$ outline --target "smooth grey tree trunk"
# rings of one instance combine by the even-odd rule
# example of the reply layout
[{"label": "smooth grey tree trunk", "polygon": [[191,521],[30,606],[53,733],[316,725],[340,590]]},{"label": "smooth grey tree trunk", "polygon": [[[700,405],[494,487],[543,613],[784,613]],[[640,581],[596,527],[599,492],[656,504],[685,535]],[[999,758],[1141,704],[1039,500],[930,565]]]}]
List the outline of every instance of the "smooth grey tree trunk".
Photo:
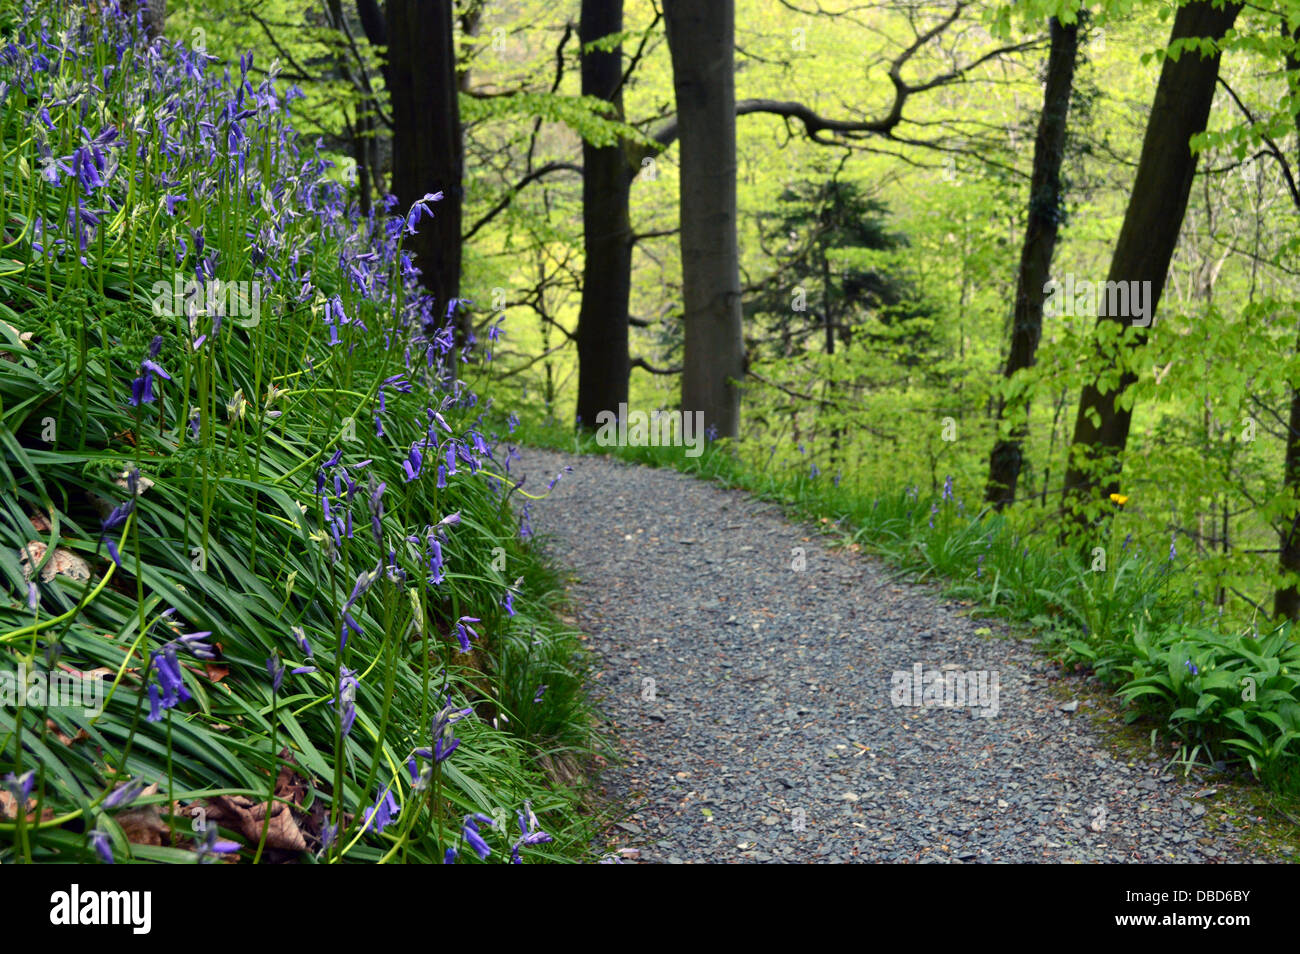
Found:
[{"label": "smooth grey tree trunk", "polygon": [[681,147],[680,186],[680,242],[684,291],[685,339],[682,386],[682,412],[703,412],[704,425],[723,437],[738,436],[741,387],[745,369],[737,238],[733,0],[664,0],[664,14],[671,59]]}]

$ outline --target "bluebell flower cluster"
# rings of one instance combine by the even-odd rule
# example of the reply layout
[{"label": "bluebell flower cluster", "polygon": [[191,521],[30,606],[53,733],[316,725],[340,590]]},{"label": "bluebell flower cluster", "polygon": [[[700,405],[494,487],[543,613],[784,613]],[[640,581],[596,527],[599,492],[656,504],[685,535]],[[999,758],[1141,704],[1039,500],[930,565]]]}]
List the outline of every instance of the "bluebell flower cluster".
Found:
[{"label": "bluebell flower cluster", "polygon": [[[183,42],[137,45],[109,3],[68,37],[42,23],[0,43],[0,107],[17,109],[40,154],[31,183],[40,193],[25,236],[37,264],[92,265],[97,255],[121,256],[121,246],[104,253],[142,213],[158,243],[158,263],[188,282],[251,280],[270,290],[264,298],[312,318],[299,365],[271,385],[264,411],[286,377],[311,382],[357,348],[381,349],[388,362],[373,396],[346,411],[373,422],[378,437],[416,420],[418,429],[387,460],[355,460],[344,432],[328,433],[303,489],[312,538],[333,566],[364,569],[329,621],[310,617],[313,637],[343,646],[366,631],[376,581],[446,583],[449,554],[457,554],[459,512],[399,531],[385,505],[386,481],[443,490],[488,469],[509,475],[513,446],[501,466],[482,418],[469,422],[478,401],[455,368],[469,359],[475,336],[457,342],[456,315],[474,304],[466,298],[436,301],[424,291],[404,240],[437,213],[441,193],[429,193],[404,210],[391,195],[365,215],[330,171],[323,145],[301,141],[290,125],[301,90],[282,84],[277,65],[255,71],[252,53],[227,66]],[[241,332],[239,324],[202,306],[188,309],[178,322],[155,322],[145,335],[121,343],[114,399],[143,416],[150,405],[172,417],[166,439],[181,444],[214,430],[207,403],[190,394],[193,367],[219,367],[223,349]],[[194,675],[187,676],[182,659],[212,660],[216,653],[203,632],[173,637],[149,653],[145,677],[150,723],[191,699]],[[252,670],[263,657],[271,687],[279,691],[287,674],[316,673],[306,629],[293,624],[280,645],[251,656]],[[441,633],[466,653],[480,636],[473,625],[516,615],[516,591],[506,586],[497,606],[461,607],[442,618]],[[429,748],[416,751],[411,777],[418,781],[419,758],[437,766],[460,746],[454,727],[472,711],[454,708],[448,696],[433,722]],[[100,521],[99,543],[120,568],[119,543],[138,504],[138,473],[130,473],[127,496]],[[322,688],[346,737],[357,719],[359,673],[343,665],[336,683]],[[210,210],[238,201],[235,243],[221,239]],[[396,803],[387,791],[366,812],[376,832],[396,817]],[[350,547],[357,521],[366,526],[386,563]],[[140,787],[134,782],[109,794],[104,809],[128,806]],[[483,816],[467,816],[465,843],[485,858],[478,832]],[[213,834],[198,846],[205,859],[237,849]],[[111,841],[103,831],[86,835],[102,858],[111,861]],[[91,110],[112,78],[115,90],[112,110]],[[499,318],[485,332],[488,358],[504,332]],[[88,42],[116,52],[116,57],[86,56]],[[294,414],[290,398],[266,417]],[[533,533],[526,508],[519,534]],[[506,424],[512,434],[520,421],[511,413]],[[151,197],[150,208],[140,209],[138,196]],[[510,484],[490,483],[504,495]]]},{"label": "bluebell flower cluster", "polygon": [[512,864],[522,864],[520,849],[524,846],[530,846],[549,842],[553,840],[550,834],[540,829],[537,819],[529,802],[525,802],[524,809],[516,814],[522,836],[512,844],[511,859]]},{"label": "bluebell flower cluster", "polygon": [[369,828],[377,833],[381,832],[399,816],[400,810],[391,788],[385,788],[379,794],[374,804],[366,808],[363,814],[363,828]]}]

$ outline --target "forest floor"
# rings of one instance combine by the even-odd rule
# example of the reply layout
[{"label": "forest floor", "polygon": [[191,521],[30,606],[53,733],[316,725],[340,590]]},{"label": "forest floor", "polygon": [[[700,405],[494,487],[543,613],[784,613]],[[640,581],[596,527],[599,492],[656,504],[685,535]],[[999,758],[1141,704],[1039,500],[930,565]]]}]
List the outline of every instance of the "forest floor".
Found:
[{"label": "forest floor", "polygon": [[[531,504],[531,525],[558,563],[572,571],[571,608],[595,658],[592,691],[621,749],[621,760],[604,771],[597,784],[616,813],[602,851],[643,862],[1232,862],[1274,859],[1249,832],[1257,821],[1239,787],[1183,773],[1136,732],[1122,729],[1107,696],[1087,677],[1068,674],[997,622],[969,618],[966,607],[942,598],[934,588],[903,583],[874,558],[830,545],[813,527],[789,522],[774,506],[667,469],[652,469],[603,458],[527,449],[515,472],[529,475],[524,489],[537,494],[551,475],[572,466],[547,497]],[[896,706],[891,689],[898,672],[910,686],[917,666],[985,680],[973,706]],[[795,569],[801,547],[807,567]]]}]

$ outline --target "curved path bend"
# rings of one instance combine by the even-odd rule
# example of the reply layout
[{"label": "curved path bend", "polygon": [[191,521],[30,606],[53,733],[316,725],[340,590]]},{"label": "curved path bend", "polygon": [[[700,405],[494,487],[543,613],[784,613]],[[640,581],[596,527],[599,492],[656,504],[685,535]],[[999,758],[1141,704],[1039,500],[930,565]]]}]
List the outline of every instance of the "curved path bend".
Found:
[{"label": "curved path bend", "polygon": [[[1089,692],[1022,640],[989,636],[988,621],[974,621],[931,589],[897,582],[873,558],[827,546],[813,529],[790,522],[773,506],[669,470],[525,448],[520,468],[534,491],[567,465],[572,467],[546,499],[531,504],[531,525],[577,580],[569,587],[578,621],[597,660],[593,691],[621,744],[623,759],[601,776],[607,796],[626,813],[608,832],[610,853],[644,862],[1214,862],[1250,860],[1250,852],[1219,811],[1224,793],[1167,772],[1155,759],[1130,761],[1102,737],[1104,716],[1092,709]],[[902,705],[920,664],[923,690],[936,671],[976,705]]]}]

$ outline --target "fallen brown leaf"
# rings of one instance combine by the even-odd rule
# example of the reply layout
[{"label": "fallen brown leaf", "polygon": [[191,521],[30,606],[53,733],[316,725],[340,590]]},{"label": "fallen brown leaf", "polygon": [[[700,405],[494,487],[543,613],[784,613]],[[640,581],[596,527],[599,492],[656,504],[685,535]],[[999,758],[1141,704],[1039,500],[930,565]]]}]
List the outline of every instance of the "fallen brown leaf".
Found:
[{"label": "fallen brown leaf", "polygon": [[58,726],[53,719],[47,719],[46,722],[47,727],[52,730],[60,742],[66,746],[70,746],[77,742],[89,740],[89,736],[85,729],[80,729],[75,737],[70,737],[60,730]]},{"label": "fallen brown leaf", "polygon": [[[41,570],[41,582],[50,582],[58,575],[63,575],[75,581],[85,581],[90,579],[91,575],[89,566],[86,561],[71,551],[61,547],[56,549],[52,558]],[[28,541],[24,547],[19,548],[18,553],[25,579],[30,579],[34,567],[43,560],[47,551],[47,545],[39,541]]]},{"label": "fallen brown leaf", "polygon": [[[171,831],[162,819],[159,805],[152,804],[130,808],[115,815],[114,819],[121,828],[128,841],[137,844],[152,846],[162,846],[163,836]],[[139,792],[137,799],[158,794],[158,783],[154,783]]]},{"label": "fallen brown leaf", "polygon": [[229,668],[209,662],[205,662],[204,666],[208,679],[214,683],[218,683],[227,676],[229,675]]},{"label": "fallen brown leaf", "polygon": [[[250,846],[258,844],[261,838],[268,807],[266,802],[256,802],[245,796],[217,796],[208,800],[206,806],[208,823],[216,823],[241,833]],[[270,821],[267,831],[266,844],[268,848],[292,851],[306,851],[307,845],[288,805],[276,801],[270,807]]]},{"label": "fallen brown leaf", "polygon": [[[0,791],[0,818],[8,821],[17,820],[17,801],[9,791]],[[37,800],[33,797],[28,799],[24,808],[27,809],[26,818],[27,822],[36,822],[34,811]],[[54,817],[52,809],[46,807],[41,814],[41,820],[45,821]]]}]

